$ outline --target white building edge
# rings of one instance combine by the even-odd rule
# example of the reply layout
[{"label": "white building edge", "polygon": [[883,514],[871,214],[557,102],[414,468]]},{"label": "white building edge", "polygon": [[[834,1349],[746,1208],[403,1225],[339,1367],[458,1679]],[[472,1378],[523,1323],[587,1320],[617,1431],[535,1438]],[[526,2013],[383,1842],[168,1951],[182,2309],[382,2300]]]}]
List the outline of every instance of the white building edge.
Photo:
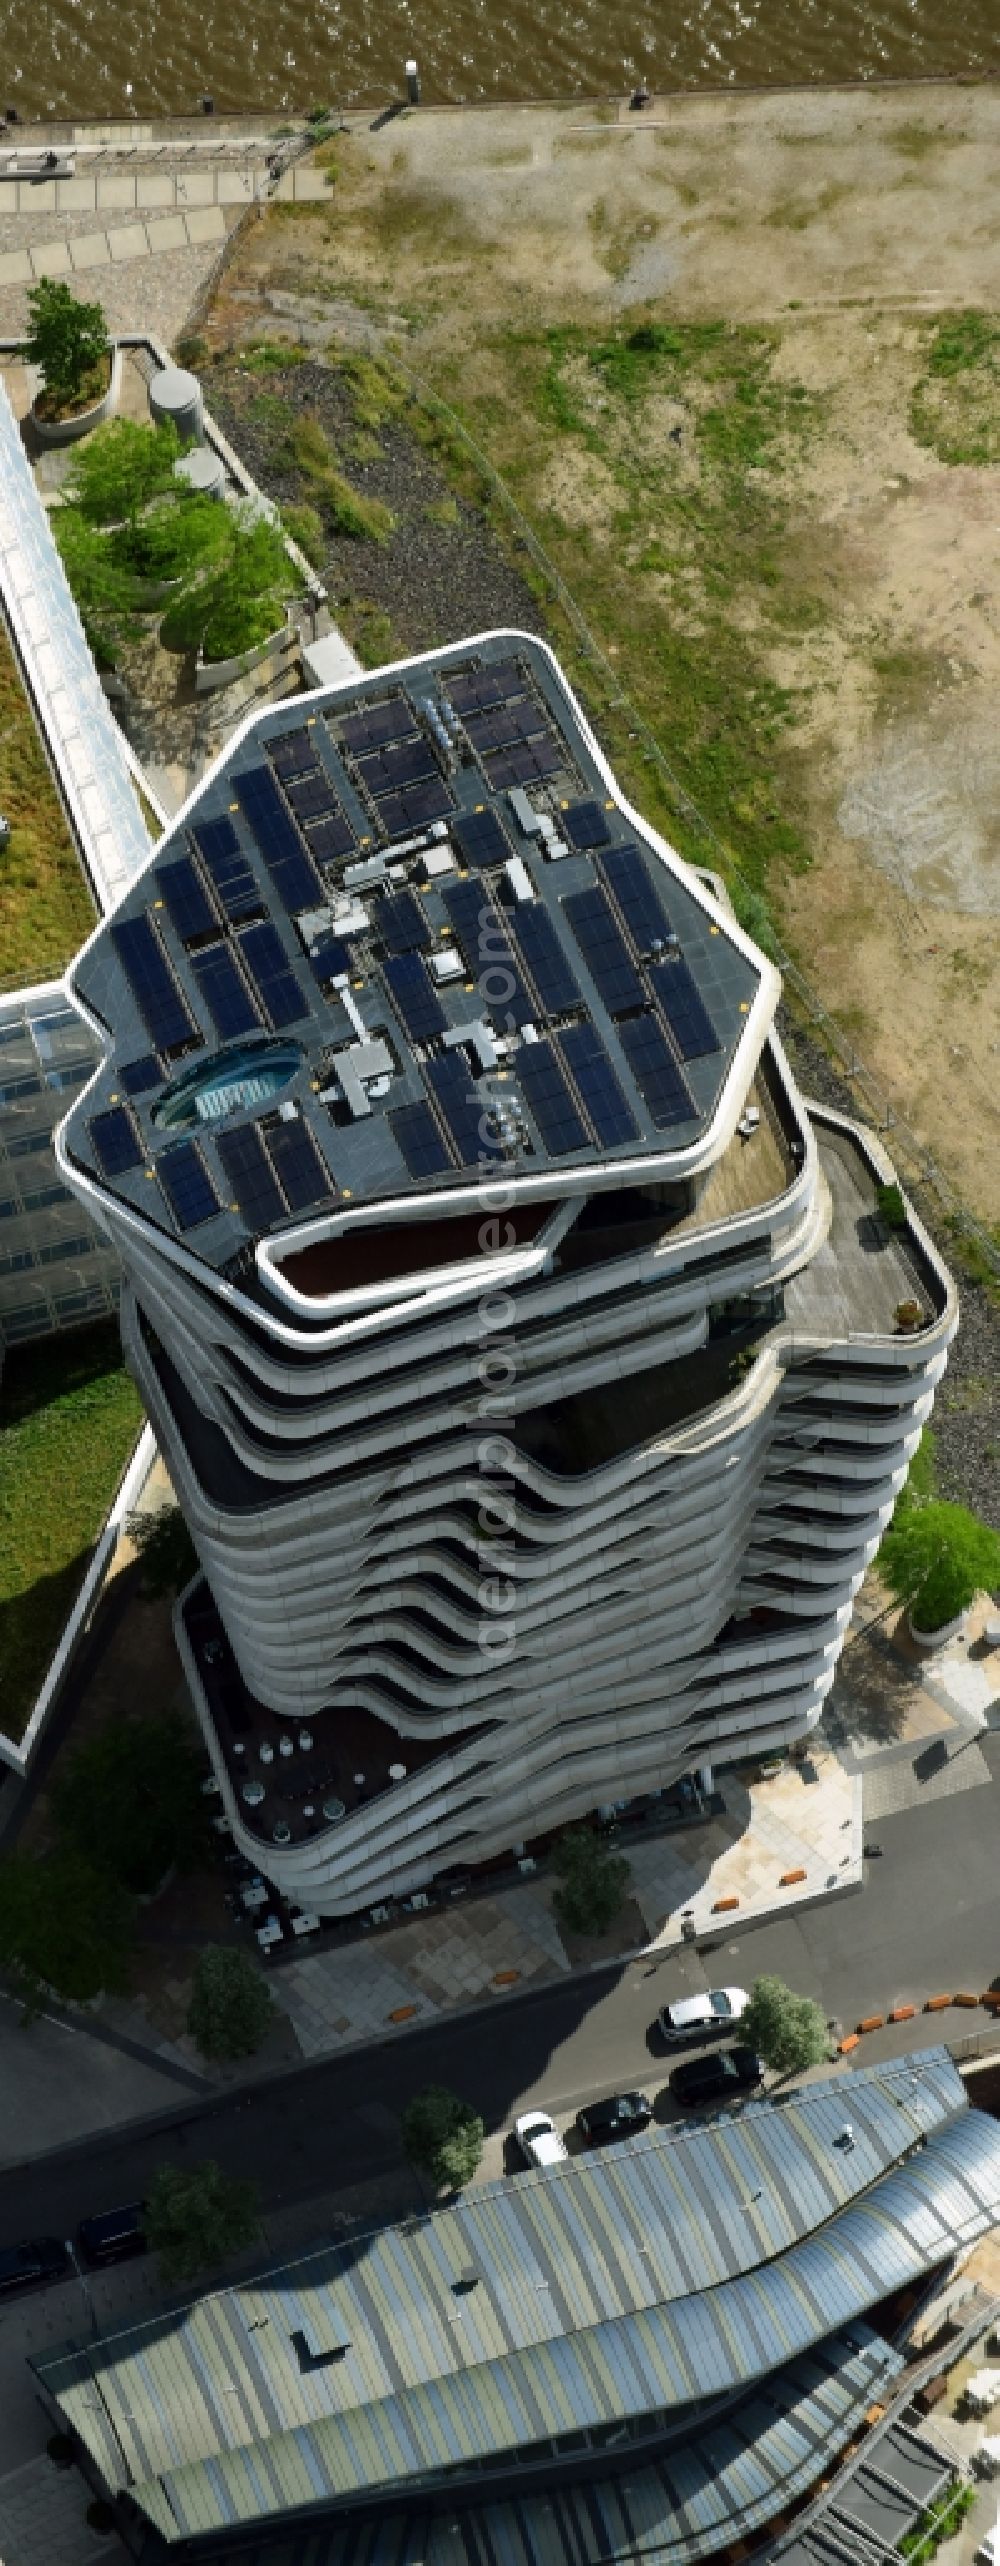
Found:
[{"label": "white building edge", "polygon": [[[219,1271],[86,1173],[61,1130],[59,1164],[122,1258],[124,1342],[207,1578],[178,1609],[178,1640],[236,1840],[281,1889],[313,1912],[337,1914],[426,1885],[441,1870],[483,1861],[601,1804],[659,1790],[686,1772],[786,1746],[813,1728],[833,1678],[856,1592],[902,1486],[958,1321],[954,1286],[910,1206],[900,1230],[879,1219],[876,1190],[895,1174],[878,1141],[840,1114],[801,1099],[773,1025],[781,983],[706,885],[627,804],[572,698],[586,752],[632,831],[757,967],[758,991],[709,1124],[690,1149],[511,1175],[519,1243],[504,1249],[496,1177],[303,1219]],[[259,1814],[243,1797],[259,1736],[285,1723],[297,1757],[303,1721],[326,1770],[317,1816],[275,1825],[271,1776]],[[369,1273],[337,1293],[290,1281],[288,1260],[363,1230],[377,1238]],[[456,1244],[435,1263],[407,1253],[422,1223],[454,1218]],[[296,718],[332,704],[327,692],[295,702]],[[403,661],[377,677],[386,686],[424,664]],[[231,1720],[233,1684],[254,1698]]]}]

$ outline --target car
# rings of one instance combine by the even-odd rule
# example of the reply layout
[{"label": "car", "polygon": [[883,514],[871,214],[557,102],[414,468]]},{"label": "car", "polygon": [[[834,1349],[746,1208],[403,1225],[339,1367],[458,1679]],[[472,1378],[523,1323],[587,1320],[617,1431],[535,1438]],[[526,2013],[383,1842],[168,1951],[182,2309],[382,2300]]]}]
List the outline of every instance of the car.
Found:
[{"label": "car", "polygon": [[555,2127],[551,2117],[534,2107],[520,2115],[515,2122],[515,2137],[527,2163],[543,2168],[559,2163],[567,2159],[568,2151],[563,2139]]},{"label": "car", "polygon": [[89,2266],[101,2266],[143,2254],[149,2250],[144,2226],[145,2202],[126,2205],[105,2213],[85,2218],[77,2228],[76,2243],[83,2258]]},{"label": "car", "polygon": [[670,2042],[727,2031],[740,2019],[750,2003],[749,1992],[736,1986],[711,1990],[697,1995],[678,1999],[662,2008],[658,2016],[659,2030]]},{"label": "car", "polygon": [[577,2127],[583,2137],[592,2144],[603,2144],[645,2129],[652,2118],[652,2107],[646,2095],[635,2091],[613,2096],[584,2107],[577,2115]]},{"label": "car", "polygon": [[6,2296],[28,2289],[42,2286],[65,2277],[70,2269],[70,2259],[64,2244],[53,2236],[27,2239],[12,2247],[0,2250],[0,2293]]},{"label": "car", "polygon": [[684,2062],[672,2072],[669,2089],[680,2104],[695,2106],[711,2102],[728,2100],[757,2088],[763,2079],[763,2063],[751,2048],[738,2046]]}]

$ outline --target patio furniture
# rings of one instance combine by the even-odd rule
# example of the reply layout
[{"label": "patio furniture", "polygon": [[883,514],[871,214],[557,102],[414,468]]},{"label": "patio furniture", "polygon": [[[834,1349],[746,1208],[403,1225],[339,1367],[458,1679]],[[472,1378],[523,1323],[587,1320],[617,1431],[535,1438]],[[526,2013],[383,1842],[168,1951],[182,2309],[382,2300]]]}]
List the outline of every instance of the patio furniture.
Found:
[{"label": "patio furniture", "polygon": [[302,1728],[298,1736],[298,1744],[301,1751],[306,1754],[311,1751],[314,1743],[312,1732],[307,1728]]},{"label": "patio furniture", "polygon": [[269,1892],[264,1883],[254,1885],[244,1886],[241,1891],[241,1900],[245,1909],[249,1911],[258,1911],[267,1904]]},{"label": "patio furniture", "polygon": [[292,1920],[292,1932],[297,1937],[310,1934],[320,1929],[322,1920],[317,1916],[307,1913],[301,1913]]},{"label": "patio furniture", "polygon": [[394,1783],[401,1783],[406,1777],[407,1769],[404,1763],[394,1763],[389,1765],[388,1770],[389,1779]]},{"label": "patio furniture", "polygon": [[972,2375],[966,2384],[965,2399],[974,2412],[988,2413],[1000,2398],[1000,2368],[982,2368]]},{"label": "patio furniture", "polygon": [[261,1742],[259,1749],[259,1758],[262,1763],[269,1764],[274,1760],[274,1746],[265,1740]]},{"label": "patio furniture", "polygon": [[257,1807],[263,1802],[265,1795],[264,1785],[258,1779],[252,1779],[241,1785],[241,1793],[244,1803],[252,1807]]},{"label": "patio furniture", "polygon": [[283,1845],[291,1842],[291,1828],[284,1819],[279,1819],[274,1825],[272,1833],[272,1839],[276,1844]]},{"label": "patio furniture", "polygon": [[279,1742],[279,1755],[283,1758],[290,1758],[294,1751],[293,1741],[288,1736],[282,1736]]},{"label": "patio furniture", "polygon": [[262,1949],[267,1949],[283,1940],[283,1928],[278,1918],[272,1915],[267,1917],[263,1925],[257,1930],[257,1940]]},{"label": "patio furniture", "polygon": [[374,1906],[370,1912],[370,1922],[374,1925],[383,1925],[389,1922],[389,1908],[385,1904]]},{"label": "patio furniture", "polygon": [[331,1822],[338,1822],[346,1816],[346,1804],[338,1797],[331,1797],[323,1801],[322,1810],[324,1818]]},{"label": "patio furniture", "polygon": [[1000,2436],[990,2436],[980,2440],[972,2455],[972,2466],[977,2475],[985,2477],[993,2477],[1000,2474]]}]

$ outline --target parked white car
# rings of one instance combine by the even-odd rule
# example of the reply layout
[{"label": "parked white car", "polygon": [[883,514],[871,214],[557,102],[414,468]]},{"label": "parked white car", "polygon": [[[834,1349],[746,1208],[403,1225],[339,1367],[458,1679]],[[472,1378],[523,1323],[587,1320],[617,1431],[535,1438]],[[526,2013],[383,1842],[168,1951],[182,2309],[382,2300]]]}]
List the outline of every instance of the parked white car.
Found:
[{"label": "parked white car", "polygon": [[748,1990],[730,1986],[679,1999],[662,2008],[658,2017],[659,2027],[666,2040],[675,2041],[730,2031],[746,2011],[750,2001]]},{"label": "parked white car", "polygon": [[568,2159],[568,2149],[549,2115],[534,2107],[520,2115],[515,2122],[515,2136],[527,2163],[544,2168]]},{"label": "parked white car", "polygon": [[1000,2514],[997,2520],[987,2532],[975,2551],[976,2566],[1000,2566]]}]

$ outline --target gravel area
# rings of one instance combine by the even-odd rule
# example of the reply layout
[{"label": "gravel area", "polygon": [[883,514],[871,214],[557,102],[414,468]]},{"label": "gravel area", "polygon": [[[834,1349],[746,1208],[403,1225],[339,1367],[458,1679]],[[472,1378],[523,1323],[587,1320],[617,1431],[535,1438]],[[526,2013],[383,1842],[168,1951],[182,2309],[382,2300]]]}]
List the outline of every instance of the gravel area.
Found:
[{"label": "gravel area", "polygon": [[[262,488],[281,505],[311,500],[307,482],[280,454],[288,423],[266,417],[267,402],[281,402],[298,415],[315,415],[326,432],[335,459],[360,494],[388,506],[396,522],[387,542],[332,538],[321,568],[334,614],[364,658],[366,625],[370,627],[373,658],[420,651],[497,626],[540,628],[539,606],[474,507],[455,497],[435,460],[395,417],[364,437],[379,449],[359,462],[351,451],[359,435],[349,384],[332,368],[310,362],[253,376],[230,364],[215,365],[205,385],[210,408]],[[448,523],[428,512],[447,509]]]}]

